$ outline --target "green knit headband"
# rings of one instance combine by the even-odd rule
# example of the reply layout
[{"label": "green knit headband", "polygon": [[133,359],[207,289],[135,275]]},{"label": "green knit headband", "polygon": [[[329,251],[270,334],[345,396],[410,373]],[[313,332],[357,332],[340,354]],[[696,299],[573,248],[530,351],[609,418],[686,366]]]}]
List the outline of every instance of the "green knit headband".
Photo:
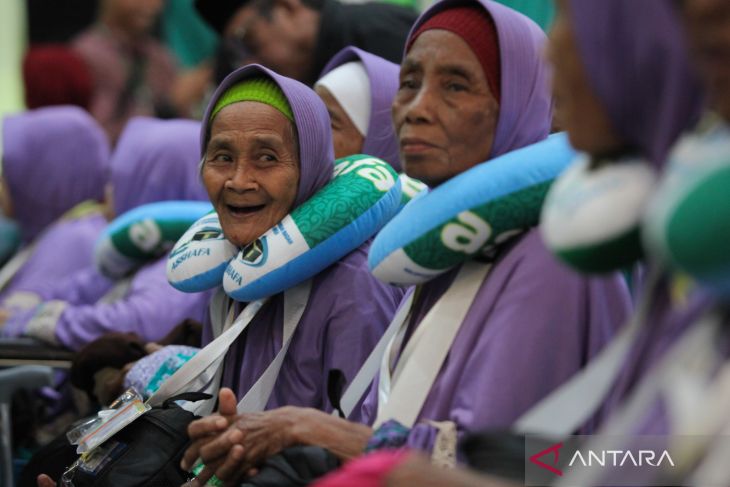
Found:
[{"label": "green knit headband", "polygon": [[222,94],[216,103],[209,120],[212,121],[219,112],[225,107],[234,103],[247,101],[251,101],[263,103],[273,107],[279,111],[292,122],[294,122],[293,112],[283,92],[275,82],[269,78],[265,77],[248,79],[232,86]]}]

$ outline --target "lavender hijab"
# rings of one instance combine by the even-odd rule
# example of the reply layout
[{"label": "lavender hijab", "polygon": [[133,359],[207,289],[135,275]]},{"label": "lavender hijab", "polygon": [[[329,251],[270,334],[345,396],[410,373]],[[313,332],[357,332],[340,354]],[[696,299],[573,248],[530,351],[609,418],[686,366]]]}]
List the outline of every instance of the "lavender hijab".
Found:
[{"label": "lavender hijab", "polygon": [[109,144],[101,128],[88,113],[78,107],[63,106],[37,109],[20,114],[6,117],[3,122],[2,135],[3,139],[2,172],[9,190],[14,210],[14,217],[20,225],[23,243],[29,243],[46,227],[80,202],[91,199],[101,201],[108,170]]},{"label": "lavender hijab", "polygon": [[[68,304],[53,325],[55,338],[59,344],[75,350],[109,332],[133,332],[146,341],[159,340],[184,319],[191,318],[201,321],[205,319],[209,295],[205,293],[192,295],[179,292],[170,286],[166,277],[166,259],[162,258],[142,268],[133,276],[129,288],[121,299],[110,302],[99,302],[113,284],[93,269],[85,269],[50,284],[37,292],[45,300],[61,300]],[[187,120],[161,120],[140,117],[132,119],[125,128],[120,138],[111,162],[111,178],[114,189],[114,207],[118,214],[145,203],[170,200],[207,200],[207,195],[198,177],[198,164],[200,123]],[[12,335],[23,334],[32,316],[32,312],[13,317],[3,333]]]},{"label": "lavender hijab", "polygon": [[[402,291],[380,283],[370,274],[367,263],[367,243],[314,277],[308,303],[294,335],[266,409],[289,405],[305,406],[326,410],[333,409],[326,395],[329,373],[335,370],[340,370],[348,381],[352,379],[390,321],[403,295]],[[329,115],[324,104],[315,92],[299,82],[286,78],[258,65],[251,65],[235,71],[224,80],[210,101],[201,134],[203,148],[209,137],[209,115],[218,98],[233,85],[251,76],[266,76],[274,80],[284,93],[293,111],[299,146],[300,179],[295,206],[304,202],[331,179],[334,159]],[[233,389],[240,399],[248,391],[275,357],[282,344],[284,305],[283,293],[272,297],[232,346],[226,356],[222,384]],[[211,326],[205,326],[203,334],[204,344],[212,340]]]},{"label": "lavender hijab", "polygon": [[276,73],[260,65],[252,64],[238,69],[227,76],[215,91],[206,110],[200,135],[200,156],[204,157],[212,123],[210,116],[219,98],[233,85],[250,78],[263,76],[272,79],[284,93],[293,111],[299,147],[300,179],[294,206],[296,208],[311,197],[332,179],[334,166],[334,153],[331,134],[329,116],[324,105],[314,92],[304,84]]},{"label": "lavender hijab", "polygon": [[409,39],[426,20],[440,12],[456,6],[475,4],[481,5],[493,19],[498,37],[500,57],[500,105],[496,131],[489,159],[491,159],[546,138],[550,130],[552,119],[552,100],[549,93],[548,78],[549,70],[542,58],[545,42],[545,35],[538,25],[526,17],[507,7],[489,0],[470,1],[460,0],[444,0],[435,4],[421,15],[413,26],[409,35]]},{"label": "lavender hijab", "polygon": [[399,157],[399,145],[391,117],[391,107],[399,86],[399,66],[378,56],[362,50],[356,47],[348,46],[335,55],[328,63],[321,73],[320,78],[340,66],[349,62],[356,61],[362,62],[368,77],[370,85],[370,119],[369,124],[361,152],[370,155],[383,159],[391,165],[399,173],[402,169]]},{"label": "lavender hijab", "polygon": [[700,82],[692,69],[680,22],[671,2],[666,0],[644,0],[639,2],[628,0],[571,0],[569,4],[571,20],[582,61],[592,88],[604,105],[616,131],[630,144],[638,149],[657,167],[662,166],[671,146],[681,133],[696,122],[701,110],[703,98]]},{"label": "lavender hijab", "polygon": [[169,120],[165,121],[144,117],[137,117],[130,120],[121,135],[111,161],[111,181],[113,188],[114,212],[119,215],[137,206],[158,201],[177,200],[207,200],[207,194],[195,170],[191,169],[197,167],[199,148],[197,137],[201,123],[189,120]]},{"label": "lavender hijab", "polygon": [[[617,275],[598,279],[579,276],[557,262],[545,247],[537,230],[533,229],[502,249],[490,273],[481,286],[456,336],[449,353],[431,388],[414,426],[405,440],[409,447],[426,450],[432,449],[438,430],[428,420],[454,422],[459,434],[489,428],[507,428],[532,405],[574,374],[611,339],[616,328],[623,323],[630,311],[631,299],[623,280]],[[547,70],[541,59],[545,37],[539,27],[521,14],[490,1],[479,1],[494,21],[498,37],[501,68],[501,105],[491,158],[543,139],[547,135],[551,122],[551,100],[548,93]],[[406,332],[406,343],[431,308],[451,285],[459,270],[453,270],[423,285]],[[370,423],[376,418],[378,403],[377,387],[373,385],[361,411],[362,420]],[[435,13],[466,2],[448,0],[437,4],[422,15],[414,29]]]}]

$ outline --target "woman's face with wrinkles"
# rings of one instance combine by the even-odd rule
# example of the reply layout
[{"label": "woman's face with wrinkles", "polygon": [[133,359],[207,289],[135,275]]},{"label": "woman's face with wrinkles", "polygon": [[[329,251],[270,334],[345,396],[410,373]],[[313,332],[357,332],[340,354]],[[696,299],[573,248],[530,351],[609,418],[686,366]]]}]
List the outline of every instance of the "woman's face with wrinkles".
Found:
[{"label": "woman's face with wrinkles", "polygon": [[271,106],[256,102],[238,102],[223,108],[216,116],[212,122],[202,170],[203,183],[220,219],[221,225],[226,238],[237,246],[243,246],[255,240],[286,216],[292,209],[296,198],[300,172],[298,145],[293,124],[280,112]]},{"label": "woman's face with wrinkles", "polygon": [[392,106],[393,121],[399,139],[401,160],[408,176],[418,179],[433,187],[487,159],[490,153],[496,130],[499,111],[498,102],[489,88],[485,74],[476,56],[462,38],[448,31],[435,29],[424,32],[416,39],[401,65],[399,90]]}]

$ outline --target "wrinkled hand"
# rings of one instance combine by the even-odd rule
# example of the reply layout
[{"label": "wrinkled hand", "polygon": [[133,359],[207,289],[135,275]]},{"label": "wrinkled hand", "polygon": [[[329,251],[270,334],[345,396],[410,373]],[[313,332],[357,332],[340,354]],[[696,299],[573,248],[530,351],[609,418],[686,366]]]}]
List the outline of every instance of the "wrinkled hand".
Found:
[{"label": "wrinkled hand", "polygon": [[[219,408],[218,413],[209,416],[192,422],[188,427],[188,434],[192,441],[191,444],[185,452],[181,464],[181,468],[187,471],[191,470],[200,455],[201,448],[217,438],[220,434],[225,432],[228,427],[236,421],[236,410],[237,402],[236,397],[232,390],[227,388],[222,388],[219,393]],[[211,469],[222,463],[223,457],[219,463],[213,461],[207,462],[206,468],[200,473],[199,478],[202,482],[199,484],[203,486],[212,475]],[[202,478],[207,475],[207,478]]]},{"label": "wrinkled hand", "polygon": [[226,432],[200,449],[200,456],[207,465],[225,459],[214,471],[216,476],[222,481],[235,485],[238,480],[247,476],[267,458],[278,453],[284,449],[299,443],[297,432],[305,428],[310,428],[314,425],[308,425],[317,417],[311,415],[309,409],[288,406],[265,412],[243,414]]}]

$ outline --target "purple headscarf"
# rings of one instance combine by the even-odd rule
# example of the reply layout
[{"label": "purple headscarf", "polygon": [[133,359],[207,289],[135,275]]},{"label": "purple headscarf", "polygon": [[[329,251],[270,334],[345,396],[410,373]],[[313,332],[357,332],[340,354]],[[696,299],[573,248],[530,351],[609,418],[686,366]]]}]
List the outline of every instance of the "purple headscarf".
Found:
[{"label": "purple headscarf", "polygon": [[23,241],[27,243],[34,239],[42,230],[80,202],[91,199],[99,201],[103,200],[103,189],[108,176],[109,145],[106,136],[101,128],[88,113],[77,107],[63,106],[37,109],[5,118],[3,122],[3,176],[7,183],[14,210],[14,217],[19,223]]},{"label": "purple headscarf", "polygon": [[657,166],[661,167],[670,147],[682,132],[696,122],[701,110],[703,98],[700,82],[693,72],[679,18],[671,3],[665,0],[644,0],[640,1],[622,0],[571,0],[570,14],[580,55],[593,89],[603,104],[616,131],[629,143],[636,147]]},{"label": "purple headscarf", "polygon": [[431,17],[440,12],[456,6],[479,3],[493,19],[498,37],[500,57],[500,83],[501,89],[498,122],[490,155],[490,159],[544,139],[549,133],[552,120],[552,100],[549,93],[548,68],[542,57],[545,41],[545,35],[538,25],[525,16],[509,8],[489,0],[468,1],[460,0],[443,0],[430,8],[421,15],[412,28],[406,45],[410,44],[410,39],[422,24]]},{"label": "purple headscarf", "polygon": [[207,200],[208,196],[198,176],[199,147],[198,138],[201,123],[189,120],[161,120],[144,117],[136,117],[129,122],[122,133],[111,159],[111,180],[114,191],[114,209],[117,216],[135,207],[152,202],[172,200]]},{"label": "purple headscarf", "polygon": [[361,61],[367,74],[370,85],[370,121],[364,141],[362,152],[385,160],[398,172],[402,170],[399,154],[398,140],[393,125],[391,117],[391,107],[399,86],[399,66],[385,59],[352,46],[348,46],[335,55],[328,63],[321,73],[320,78],[341,65],[354,61]]},{"label": "purple headscarf", "polygon": [[325,105],[313,90],[300,82],[280,75],[260,65],[252,64],[238,69],[227,76],[215,91],[206,109],[200,134],[200,156],[204,157],[211,126],[210,115],[218,100],[230,87],[248,78],[267,77],[274,81],[282,91],[292,109],[298,138],[300,178],[294,208],[306,201],[329,182],[333,176],[334,160],[334,152],[330,127],[331,123]]},{"label": "purple headscarf", "polygon": [[[578,371],[601,350],[630,312],[631,302],[627,288],[620,275],[588,279],[571,271],[557,262],[544,245],[537,230],[533,229],[503,249],[489,275],[482,283],[461,325],[448,355],[435,380],[406,441],[408,447],[430,451],[440,431],[426,420],[453,421],[459,434],[494,428],[507,428],[525,411]],[[492,2],[484,0],[479,2],[493,18],[498,37],[501,65],[501,105],[491,158],[538,141],[546,136],[551,124],[551,104],[546,77],[547,71],[541,58],[545,37],[539,27],[521,14]],[[459,270],[454,269],[422,285],[413,309],[405,337],[408,341],[430,310],[452,284]],[[376,418],[378,399],[377,377],[361,410],[362,420],[369,423]],[[466,3],[458,0],[446,0],[429,9],[416,23],[414,30],[436,12]]]}]

